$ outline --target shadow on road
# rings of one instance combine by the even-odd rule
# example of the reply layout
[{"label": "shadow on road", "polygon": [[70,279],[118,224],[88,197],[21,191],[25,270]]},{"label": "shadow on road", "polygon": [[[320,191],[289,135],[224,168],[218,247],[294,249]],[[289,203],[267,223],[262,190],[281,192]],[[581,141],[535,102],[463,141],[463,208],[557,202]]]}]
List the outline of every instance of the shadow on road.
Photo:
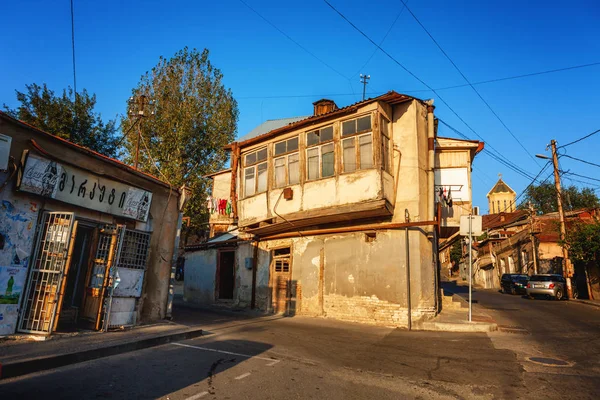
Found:
[{"label": "shadow on road", "polygon": [[158,398],[186,389],[179,397],[186,398],[204,391],[214,395],[218,390],[218,374],[245,362],[259,362],[261,366],[269,362],[268,356],[256,357],[271,349],[272,345],[265,343],[241,340],[218,341],[198,341],[197,349],[185,344],[169,344],[154,348],[96,360],[11,380],[0,384],[0,398],[5,399],[57,398],[66,399],[103,398],[117,399]]}]

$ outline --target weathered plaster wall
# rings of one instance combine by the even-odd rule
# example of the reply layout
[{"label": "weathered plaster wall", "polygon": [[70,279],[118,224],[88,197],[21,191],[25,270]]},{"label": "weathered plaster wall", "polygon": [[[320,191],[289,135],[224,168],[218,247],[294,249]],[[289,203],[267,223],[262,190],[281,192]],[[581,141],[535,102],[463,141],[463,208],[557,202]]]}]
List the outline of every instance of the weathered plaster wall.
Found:
[{"label": "weathered plaster wall", "polygon": [[[151,191],[153,195],[147,226],[152,228],[149,256],[143,291],[138,307],[138,320],[153,320],[165,318],[174,242],[177,228],[178,210],[178,193],[156,179],[133,171],[116,162],[88,153],[50,135],[0,117],[0,132],[12,137],[11,155],[19,162],[24,150],[35,151],[31,143],[32,139],[52,157],[80,167],[98,175],[123,182],[136,187]],[[77,217],[85,217],[99,222],[114,223],[129,223],[137,227],[141,226],[130,220],[119,219],[113,216],[64,203],[28,194],[26,198],[39,204],[40,210],[75,212]],[[14,193],[14,187],[11,183],[4,191]]]},{"label": "weathered plaster wall", "polygon": [[[293,273],[292,278],[300,288],[301,294],[297,300],[296,312],[309,315],[325,315],[329,317],[366,323],[394,326],[405,326],[407,321],[406,284],[406,258],[403,244],[405,240],[404,231],[379,231],[374,241],[367,242],[363,233],[296,238],[293,245]],[[428,241],[423,231],[413,230],[409,234],[410,241],[411,287],[412,316],[416,318],[425,315],[432,315],[434,308],[434,290],[431,280],[433,276],[433,267],[431,263],[431,247],[426,248]],[[321,262],[323,262],[323,300],[319,299],[319,279]]]},{"label": "weathered plaster wall", "polygon": [[217,249],[209,249],[200,251],[186,252],[185,258],[184,301],[199,304],[210,304],[215,302],[215,285],[217,258]]}]

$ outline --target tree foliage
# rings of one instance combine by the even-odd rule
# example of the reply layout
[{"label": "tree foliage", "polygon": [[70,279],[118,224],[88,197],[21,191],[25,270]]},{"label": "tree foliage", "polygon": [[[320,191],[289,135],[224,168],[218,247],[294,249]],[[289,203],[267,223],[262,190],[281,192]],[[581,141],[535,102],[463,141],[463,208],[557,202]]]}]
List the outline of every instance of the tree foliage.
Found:
[{"label": "tree foliage", "polygon": [[193,195],[184,213],[191,218],[191,225],[198,227],[207,220],[206,197],[210,189],[210,180],[202,177],[223,168],[227,158],[224,146],[235,138],[238,115],[238,107],[230,89],[225,89],[222,72],[210,63],[208,50],[190,50],[186,47],[169,59],[160,57],[157,65],[141,77],[139,84],[133,90],[133,99],[139,99],[141,95],[154,102],[154,116],[148,113],[138,121],[137,106],[130,102],[127,114],[122,120],[123,132],[132,131],[126,135],[124,144],[128,151],[128,162],[133,163],[139,128],[133,125],[139,122],[141,131],[139,168],[161,178],[177,188],[184,184],[192,190]]},{"label": "tree foliage", "polygon": [[63,91],[62,95],[58,96],[44,84],[40,86],[34,83],[26,86],[26,92],[16,91],[17,100],[20,104],[15,110],[4,105],[5,111],[14,117],[45,131],[111,157],[117,157],[118,139],[116,132],[115,120],[110,120],[104,124],[100,114],[94,111],[96,103],[96,94],[90,95],[85,89],[81,92],[76,93],[75,98],[71,87]]},{"label": "tree foliage", "polygon": [[[519,209],[526,209],[530,201],[538,213],[543,214],[557,211],[557,197],[554,183],[543,183],[539,185],[532,185],[526,189],[524,200],[519,205]],[[562,187],[563,208],[566,210],[573,210],[585,208],[595,208],[600,207],[600,200],[592,188],[578,188],[574,186]]]},{"label": "tree foliage", "polygon": [[456,240],[454,244],[451,246],[450,255],[450,259],[453,264],[454,265],[458,266],[461,260],[463,255],[462,252],[462,244],[461,240]]},{"label": "tree foliage", "polygon": [[596,262],[600,261],[600,221],[596,220],[592,223],[578,222],[570,225],[567,230],[566,242],[560,243],[568,248],[570,257],[575,260],[585,262],[595,261]]}]

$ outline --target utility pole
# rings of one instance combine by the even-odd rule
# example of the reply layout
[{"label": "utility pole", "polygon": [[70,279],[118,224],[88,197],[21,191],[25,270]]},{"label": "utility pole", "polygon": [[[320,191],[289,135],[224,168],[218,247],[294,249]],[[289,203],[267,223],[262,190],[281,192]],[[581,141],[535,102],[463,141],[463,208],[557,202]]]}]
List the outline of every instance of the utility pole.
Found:
[{"label": "utility pole", "polygon": [[[557,205],[559,217],[560,229],[560,239],[564,242],[566,238],[566,230],[563,207],[558,161],[557,149],[555,140],[551,140],[552,160],[554,169],[555,187],[557,195]],[[564,262],[563,267],[563,275],[566,281],[568,298],[572,300],[572,285],[571,278],[573,274],[572,264],[568,254],[568,250],[564,245],[562,248]],[[546,156],[536,154],[536,157],[544,159],[550,159]]]},{"label": "utility pole", "polygon": [[129,115],[137,119],[138,128],[136,146],[135,156],[134,169],[138,170],[139,156],[139,149],[142,132],[141,121],[142,118],[147,117],[146,112],[147,105],[149,109],[149,115],[151,116],[155,114],[154,108],[155,102],[152,100],[148,100],[146,95],[141,95],[136,98],[132,97],[128,100],[130,107]]},{"label": "utility pole", "polygon": [[[552,158],[554,170],[555,185],[557,194],[557,202],[560,226],[560,237],[564,244],[566,237],[566,230],[562,200],[561,185],[560,180],[556,142],[555,140],[551,140]],[[566,278],[568,298],[572,300],[572,284],[571,279],[572,275],[572,265],[568,253],[568,249],[564,246],[562,246],[563,256],[564,261],[563,276]]]},{"label": "utility pole", "polygon": [[363,85],[363,94],[362,98],[363,102],[365,100],[366,90],[366,86],[368,83],[369,78],[370,80],[370,75],[366,75],[360,74],[361,82]]}]

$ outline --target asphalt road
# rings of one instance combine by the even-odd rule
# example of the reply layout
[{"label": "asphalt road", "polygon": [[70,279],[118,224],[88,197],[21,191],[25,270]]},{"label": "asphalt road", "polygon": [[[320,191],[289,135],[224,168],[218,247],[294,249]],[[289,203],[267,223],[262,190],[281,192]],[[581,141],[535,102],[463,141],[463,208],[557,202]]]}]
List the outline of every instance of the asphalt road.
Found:
[{"label": "asphalt road", "polygon": [[[479,290],[474,297],[502,327],[503,331],[489,334],[428,332],[408,332],[403,330],[343,323],[325,319],[298,317],[240,318],[190,310],[175,310],[175,318],[186,323],[203,325],[210,333],[200,338],[92,361],[0,382],[0,399],[145,399],[156,398],[178,400],[217,399],[307,399],[500,398],[505,399],[526,398],[595,399],[600,391],[598,355],[600,323],[598,309],[582,304],[535,301]],[[568,367],[550,367],[533,363],[526,359],[532,355],[552,356],[568,361]]]}]

